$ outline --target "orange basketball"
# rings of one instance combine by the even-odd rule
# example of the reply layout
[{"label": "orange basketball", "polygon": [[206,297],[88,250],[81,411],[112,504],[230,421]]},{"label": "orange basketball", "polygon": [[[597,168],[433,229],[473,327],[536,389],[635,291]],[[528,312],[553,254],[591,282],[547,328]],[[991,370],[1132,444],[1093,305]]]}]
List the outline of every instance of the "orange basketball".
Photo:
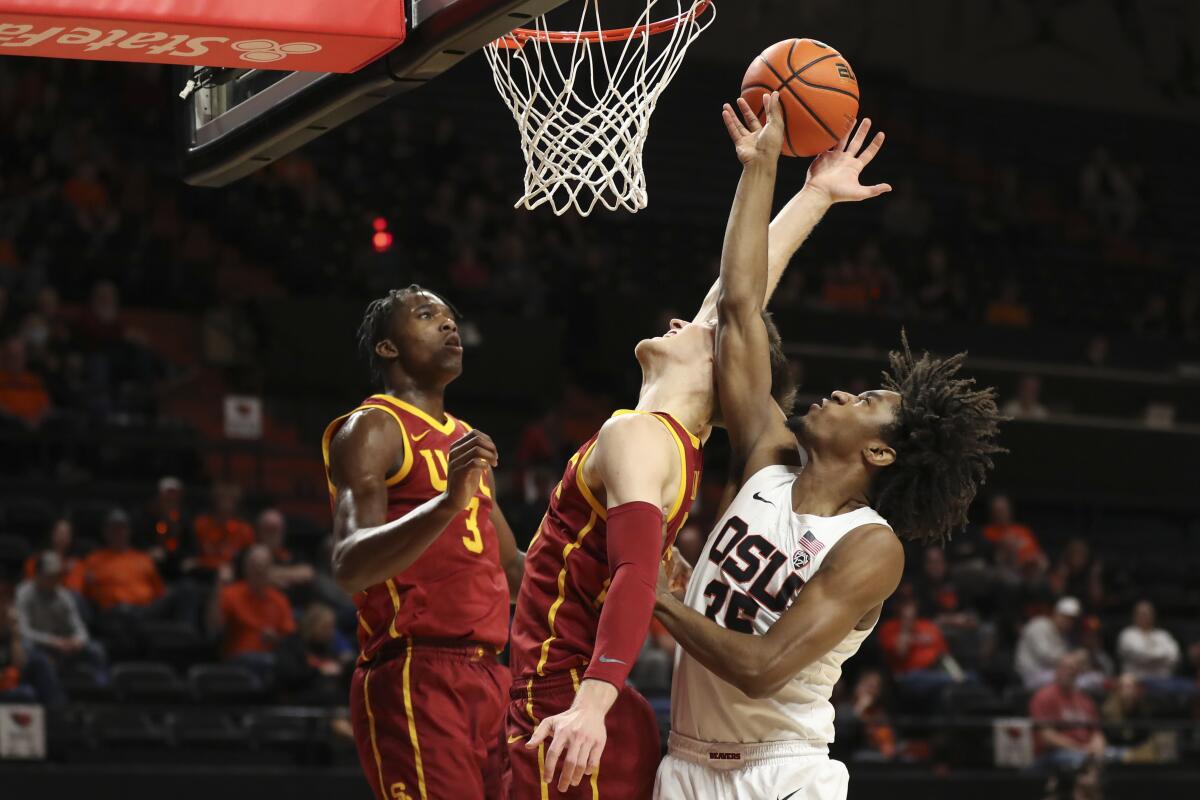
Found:
[{"label": "orange basketball", "polygon": [[764,122],[762,110],[764,94],[779,90],[786,135],[782,153],[789,156],[813,156],[829,148],[851,129],[859,110],[859,87],[853,71],[845,58],[825,43],[806,38],[781,41],[767,48],[749,67],[742,82],[741,95]]}]

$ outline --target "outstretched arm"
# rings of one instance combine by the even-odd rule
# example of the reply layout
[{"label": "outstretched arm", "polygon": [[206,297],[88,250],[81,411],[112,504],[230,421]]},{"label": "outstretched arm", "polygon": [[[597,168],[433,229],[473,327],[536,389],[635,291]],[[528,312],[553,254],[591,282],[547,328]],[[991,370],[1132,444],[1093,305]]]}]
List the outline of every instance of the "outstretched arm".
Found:
[{"label": "outstretched arm", "polygon": [[729,631],[660,588],[655,613],[682,648],[711,672],[753,698],[773,696],[800,671],[827,653],[851,632],[874,609],[880,606],[899,584],[904,562],[902,545],[889,527],[871,524],[852,532],[834,547],[814,577],[806,585],[793,604],[764,636]]},{"label": "outstretched arm", "polygon": [[727,225],[721,263],[717,335],[717,385],[722,413],[730,440],[735,475],[746,464],[749,455],[769,433],[777,433],[781,439],[788,433],[770,393],[772,379],[767,328],[762,317],[767,276],[768,224],[784,126],[777,92],[763,100],[768,122],[763,126],[744,100],[739,100],[741,116],[726,104],[722,114],[743,169]]},{"label": "outstretched arm", "polygon": [[362,411],[350,418],[330,444],[330,476],[337,491],[334,516],[333,574],[341,589],[352,595],[407,569],[466,507],[478,489],[484,471],[497,463],[496,449],[489,436],[479,431],[471,431],[450,448],[446,491],[395,520],[387,521],[387,474],[407,446],[398,427],[381,413]]},{"label": "outstretched arm", "polygon": [[[881,149],[885,135],[879,132],[864,151],[862,145],[871,126],[870,118],[863,120],[852,139],[849,132],[833,148],[817,156],[810,167],[805,185],[774,218],[769,227],[767,280],[764,296],[764,308],[768,305],[791,261],[833,203],[864,200],[888,192],[892,188],[887,184],[865,186],[859,185],[859,173]],[[716,318],[717,300],[721,286],[719,278],[711,287],[693,321],[706,322]]]}]

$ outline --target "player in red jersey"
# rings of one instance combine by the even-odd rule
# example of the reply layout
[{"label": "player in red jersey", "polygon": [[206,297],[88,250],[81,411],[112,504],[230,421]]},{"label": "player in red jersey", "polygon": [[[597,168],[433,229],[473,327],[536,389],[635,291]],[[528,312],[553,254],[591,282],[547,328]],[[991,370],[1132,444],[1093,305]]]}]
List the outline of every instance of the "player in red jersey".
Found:
[{"label": "player in red jersey", "polygon": [[506,776],[502,721],[511,675],[496,661],[507,640],[509,606],[522,578],[523,557],[495,500],[491,470],[498,462],[492,439],[444,411],[444,388],[462,372],[462,349],[454,310],[440,297],[415,285],[370,303],[360,330],[360,342],[386,392],[366,398],[354,411],[333,421],[324,433],[323,448],[334,513],[334,575],[358,606],[360,658],[351,686],[350,708],[360,759],[378,800],[489,800],[503,795]]},{"label": "player in red jersey", "polygon": [[[531,546],[512,628],[511,666],[514,678],[508,715],[508,737],[514,798],[650,798],[660,753],[658,728],[650,706],[624,682],[645,638],[654,605],[657,567],[683,523],[700,479],[700,449],[719,413],[714,400],[714,336],[719,286],[714,286],[692,323],[674,320],[665,335],[640,342],[634,351],[644,375],[638,403],[633,412],[618,412],[572,457]],[[767,299],[771,295],[789,261],[827,209],[844,176],[811,175],[804,189],[794,197],[771,225]],[[794,394],[777,332],[766,317],[772,336],[773,393],[785,413]]]}]

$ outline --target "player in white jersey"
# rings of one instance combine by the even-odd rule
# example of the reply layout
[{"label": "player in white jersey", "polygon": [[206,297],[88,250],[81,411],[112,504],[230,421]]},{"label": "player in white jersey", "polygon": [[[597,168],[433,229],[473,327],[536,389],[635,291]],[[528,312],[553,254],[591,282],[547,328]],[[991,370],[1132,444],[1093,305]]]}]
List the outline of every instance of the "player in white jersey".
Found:
[{"label": "player in white jersey", "polygon": [[[670,751],[659,770],[655,797],[756,800],[842,800],[849,780],[844,766],[827,758],[834,713],[829,698],[842,666],[876,625],[883,603],[900,582],[904,559],[901,539],[938,540],[965,522],[967,508],[991,465],[1000,420],[993,389],[976,390],[972,381],[955,377],[964,357],[914,359],[907,346],[893,355],[884,388],[853,395],[839,391],[812,407],[794,432],[771,399],[766,329],[761,319],[769,215],[783,131],[778,104],[770,97],[765,127],[741,103],[744,125],[727,105],[724,117],[744,169],[728,225],[721,267],[717,359],[719,408],[730,438],[736,494],[705,546],[682,603],[661,582],[656,614],[681,645],[674,678]],[[861,127],[852,140],[839,143],[838,169],[852,169],[858,191],[828,201],[874,197],[886,188],[857,186],[857,175],[882,145],[879,135],[864,150],[865,132]]]}]

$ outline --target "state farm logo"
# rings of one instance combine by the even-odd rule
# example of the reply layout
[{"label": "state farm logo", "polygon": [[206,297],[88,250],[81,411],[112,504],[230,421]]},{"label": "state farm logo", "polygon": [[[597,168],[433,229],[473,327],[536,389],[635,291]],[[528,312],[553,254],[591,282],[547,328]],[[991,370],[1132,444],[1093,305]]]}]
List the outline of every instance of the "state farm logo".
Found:
[{"label": "state farm logo", "polygon": [[[56,26],[39,29],[29,24],[13,23],[0,20],[0,54],[6,50],[27,49],[53,54],[60,48],[76,48],[89,53],[111,48],[117,51],[141,51],[149,55],[166,56],[183,60],[202,58],[219,46],[227,45],[238,54],[239,60],[256,64],[279,62],[291,56],[303,56],[321,51],[321,45],[311,42],[293,42],[283,43],[264,38],[236,41],[224,36],[195,36],[185,33],[169,33],[161,31],[133,31],[126,29],[102,29],[78,26],[74,27]],[[132,60],[113,54],[115,60]]]},{"label": "state farm logo", "polygon": [[261,63],[267,63],[281,60],[290,55],[299,55],[315,53],[321,50],[320,45],[309,42],[295,42],[281,44],[271,39],[256,39],[236,42],[232,44],[233,49],[240,52],[240,60]]}]

